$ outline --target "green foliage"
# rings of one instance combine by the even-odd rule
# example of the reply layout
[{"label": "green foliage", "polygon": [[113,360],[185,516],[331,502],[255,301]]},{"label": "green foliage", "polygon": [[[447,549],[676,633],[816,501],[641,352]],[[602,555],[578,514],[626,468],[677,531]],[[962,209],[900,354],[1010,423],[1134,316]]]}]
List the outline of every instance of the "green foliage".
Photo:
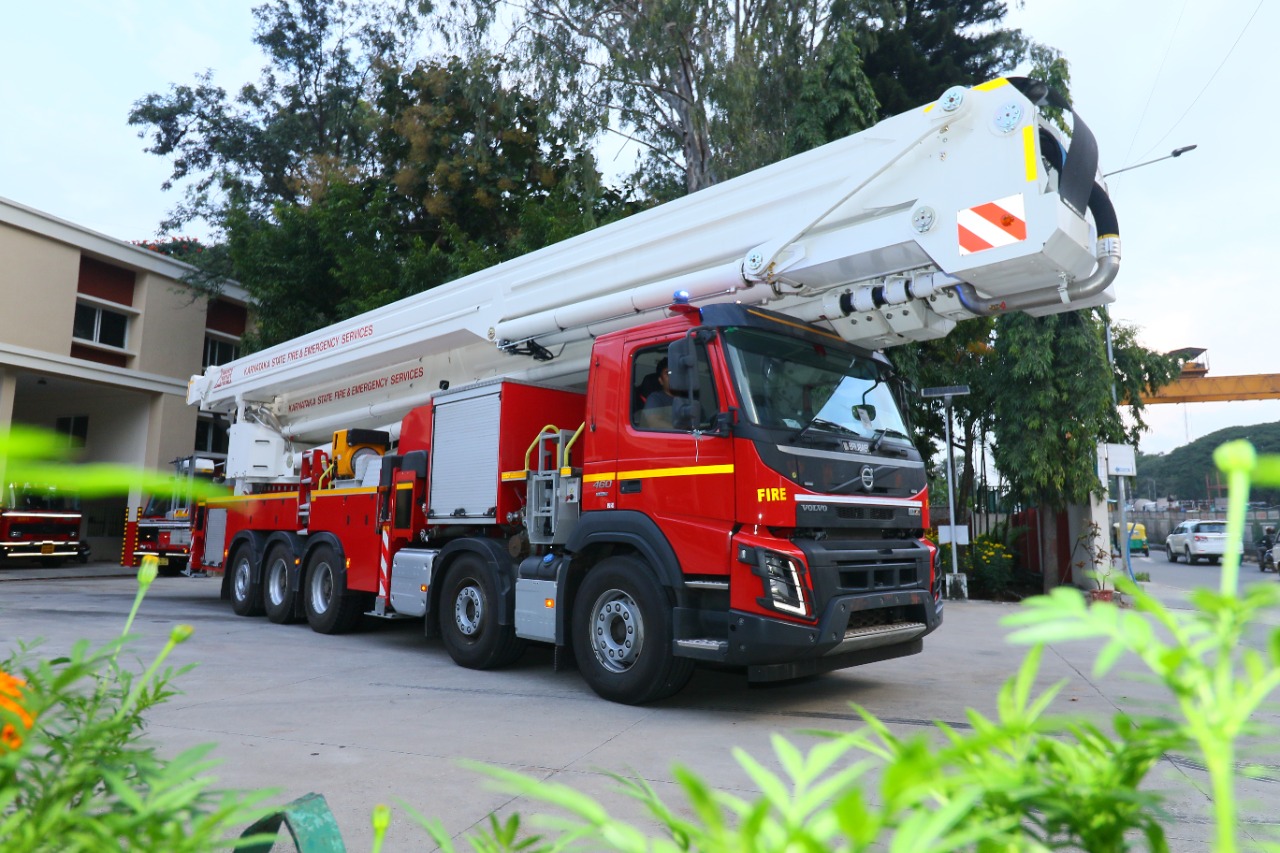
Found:
[{"label": "green foliage", "polygon": [[1120,439],[1122,426],[1112,398],[1112,374],[1107,362],[1103,330],[1088,311],[1041,317],[1015,313],[1001,316],[996,324],[1001,364],[986,380],[995,444],[992,455],[1014,495],[1028,506],[1063,506],[1073,503],[1086,503],[1092,495],[1103,493],[1096,472],[1096,444]]},{"label": "green foliage", "polygon": [[[1139,454],[1137,460],[1137,475],[1133,482],[1132,497],[1162,499],[1171,496],[1177,499],[1202,500],[1207,498],[1205,489],[1206,479],[1212,483],[1219,479],[1212,459],[1215,447],[1230,441],[1247,440],[1262,454],[1280,454],[1280,422],[1223,428],[1164,454]],[[1280,489],[1263,483],[1253,483],[1249,500],[1265,502],[1269,506],[1280,505]]]},{"label": "green foliage", "polygon": [[233,197],[257,215],[265,216],[275,202],[303,203],[310,179],[327,171],[361,167],[371,156],[377,125],[369,110],[378,82],[377,68],[402,63],[421,26],[419,4],[410,0],[361,4],[335,0],[270,0],[254,9],[256,24],[254,40],[270,60],[257,83],[246,85],[233,97],[214,83],[212,72],[202,73],[192,85],[172,85],[168,94],[149,93],[134,104],[127,119],[150,141],[146,151],[171,159],[172,173],[164,188],[183,184],[185,198],[162,227],[165,231],[202,216],[220,227],[228,197]]},{"label": "green foliage", "polygon": [[972,86],[1010,72],[1024,59],[1030,44],[1020,31],[1001,28],[1007,6],[1000,0],[850,0],[845,13],[854,17],[865,71],[878,98],[882,117],[895,115],[937,98],[953,85]]},{"label": "green foliage", "polygon": [[616,120],[618,133],[643,147],[648,156],[636,177],[651,198],[663,200],[702,188],[865,127],[874,121],[876,104],[872,88],[861,70],[859,49],[845,5],[839,0],[822,0],[816,4],[698,2],[659,2],[636,6],[605,0],[571,0],[559,3],[534,0],[521,4],[512,21],[494,19],[493,4],[478,0],[467,5],[466,22],[454,21],[464,41],[475,46],[494,34],[509,42],[495,51],[519,57],[522,89],[554,110],[582,138],[592,138]]},{"label": "green foliage", "polygon": [[1002,599],[1010,592],[1014,581],[1014,552],[997,538],[983,535],[976,537],[969,548],[965,570],[968,575],[971,594],[979,598]]},{"label": "green foliage", "polygon": [[0,720],[5,736],[0,742],[0,833],[6,853],[36,852],[87,853],[110,849],[200,851],[239,846],[232,833],[261,812],[257,805],[267,793],[243,794],[214,789],[207,756],[212,744],[195,748],[164,760],[141,737],[146,712],[176,694],[171,682],[191,668],[174,669],[163,664],[175,646],[192,636],[191,626],[175,626],[164,648],[141,674],[117,661],[131,642],[127,629],[155,572],[154,559],[140,571],[134,607],[121,637],[95,649],[82,640],[67,655],[46,659],[38,656],[39,645],[23,645],[0,664]]},{"label": "green foliage", "polygon": [[[734,755],[760,792],[751,799],[712,789],[692,769],[677,767],[675,774],[684,801],[677,807],[667,804],[645,782],[616,776],[621,788],[644,805],[661,836],[614,817],[599,802],[571,788],[498,768],[470,765],[495,780],[502,790],[553,810],[534,819],[546,834],[524,835],[518,815],[468,834],[472,850],[558,851],[572,848],[629,851],[1000,851],[1088,850],[1093,853],[1142,849],[1169,851],[1162,794],[1146,783],[1149,772],[1169,753],[1191,752],[1206,765],[1211,778],[1215,852],[1234,853],[1239,847],[1235,782],[1239,739],[1264,733],[1256,712],[1280,685],[1280,629],[1272,628],[1264,652],[1250,647],[1244,640],[1280,602],[1280,586],[1258,583],[1242,594],[1238,590],[1239,559],[1229,544],[1219,591],[1199,590],[1193,596],[1194,611],[1169,610],[1124,578],[1117,585],[1133,600],[1132,608],[1089,602],[1071,587],[1032,600],[1004,621],[1016,629],[1012,641],[1031,646],[1019,670],[1000,690],[994,718],[969,710],[967,731],[940,723],[932,734],[901,738],[870,713],[860,709],[865,725],[851,733],[824,732],[827,739],[806,753],[779,736],[772,741],[778,774],[739,749]],[[1114,713],[1109,723],[1048,713],[1063,684],[1034,692],[1044,645],[1083,639],[1102,640],[1094,675],[1103,676],[1125,655],[1143,665],[1169,691],[1169,716]],[[1249,478],[1280,485],[1280,456],[1258,458],[1249,444],[1221,446],[1214,456],[1231,481],[1228,539],[1240,542]],[[440,825],[414,814],[446,853],[457,848]]]}]

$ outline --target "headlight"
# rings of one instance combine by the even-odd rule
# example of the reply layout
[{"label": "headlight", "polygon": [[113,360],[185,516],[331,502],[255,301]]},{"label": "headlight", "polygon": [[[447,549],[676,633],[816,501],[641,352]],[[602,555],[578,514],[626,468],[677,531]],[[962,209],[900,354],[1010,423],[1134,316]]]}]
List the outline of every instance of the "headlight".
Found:
[{"label": "headlight", "polygon": [[803,571],[801,564],[790,556],[770,551],[762,550],[757,552],[758,556],[757,565],[753,572],[761,576],[766,594],[761,603],[778,610],[802,616],[809,616],[801,578]]}]

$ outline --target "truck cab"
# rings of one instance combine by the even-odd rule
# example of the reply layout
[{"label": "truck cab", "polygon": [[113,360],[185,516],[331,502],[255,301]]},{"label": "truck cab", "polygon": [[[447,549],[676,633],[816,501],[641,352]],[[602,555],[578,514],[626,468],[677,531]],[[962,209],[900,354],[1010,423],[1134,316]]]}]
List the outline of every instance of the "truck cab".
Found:
[{"label": "truck cab", "polygon": [[[603,336],[595,343],[587,400],[587,436],[582,478],[582,517],[569,548],[588,560],[592,542],[606,542],[627,530],[644,563],[662,579],[678,602],[674,641],[678,654],[746,668],[751,680],[783,679],[918,652],[922,637],[942,623],[942,600],[933,570],[933,546],[922,538],[928,523],[924,465],[909,436],[896,380],[883,356],[851,346],[827,331],[763,309],[721,304],[680,310],[669,321]],[[664,416],[653,418],[652,376],[665,365],[669,390],[658,396]]]}]

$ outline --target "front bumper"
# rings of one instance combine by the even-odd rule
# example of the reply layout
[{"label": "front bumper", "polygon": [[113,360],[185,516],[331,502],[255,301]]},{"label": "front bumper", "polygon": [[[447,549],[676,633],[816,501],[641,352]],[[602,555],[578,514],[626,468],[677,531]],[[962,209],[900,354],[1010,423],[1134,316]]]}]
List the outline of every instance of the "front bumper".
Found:
[{"label": "front bumper", "polygon": [[944,606],[938,585],[930,572],[929,550],[914,540],[828,540],[799,542],[812,582],[812,593],[821,610],[815,623],[805,623],[731,608],[722,637],[707,638],[708,631],[689,630],[699,621],[693,612],[677,612],[677,637],[702,633],[701,639],[676,639],[675,654],[745,668],[750,681],[774,681],[800,677],[917,653],[923,649],[923,638],[942,623]]},{"label": "front bumper", "polygon": [[0,542],[0,552],[6,558],[22,559],[37,558],[73,558],[86,559],[90,551],[90,544],[83,542],[72,542],[52,540],[32,540],[28,541],[14,541]]}]

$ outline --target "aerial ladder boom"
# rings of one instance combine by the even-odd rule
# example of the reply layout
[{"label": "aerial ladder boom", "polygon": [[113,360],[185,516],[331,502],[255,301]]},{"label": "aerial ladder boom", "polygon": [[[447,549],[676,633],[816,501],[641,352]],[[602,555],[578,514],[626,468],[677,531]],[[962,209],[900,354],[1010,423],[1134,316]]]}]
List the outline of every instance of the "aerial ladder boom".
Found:
[{"label": "aerial ladder boom", "polygon": [[[1068,106],[1041,84],[1022,78],[1002,78],[972,88],[954,87],[938,100],[838,141],[251,355],[192,377],[187,402],[235,417],[242,441],[279,437],[268,456],[294,442],[324,443],[338,427],[385,427],[444,388],[499,376],[576,387],[585,381],[591,341],[600,334],[660,318],[679,290],[694,304],[723,301],[756,304],[825,326],[849,341],[874,349],[945,336],[959,320],[1011,310],[1051,313],[1105,303],[1119,262],[1118,227],[1097,168],[1097,147],[1086,125],[1076,116],[1070,140],[1041,115],[1037,105]],[[263,477],[287,474],[277,463],[261,463]]]}]

